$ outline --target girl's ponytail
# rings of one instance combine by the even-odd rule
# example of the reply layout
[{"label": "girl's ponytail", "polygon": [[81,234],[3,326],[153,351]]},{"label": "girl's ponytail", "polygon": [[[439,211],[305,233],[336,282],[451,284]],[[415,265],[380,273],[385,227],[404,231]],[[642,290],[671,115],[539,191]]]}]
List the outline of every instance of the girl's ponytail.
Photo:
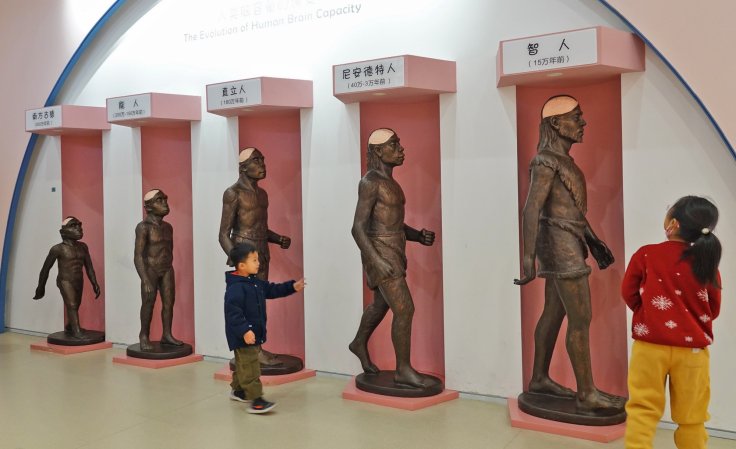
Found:
[{"label": "girl's ponytail", "polygon": [[670,211],[670,217],[676,219],[679,223],[678,236],[691,244],[683,253],[682,258],[691,260],[693,274],[698,281],[705,285],[710,284],[720,287],[718,280],[718,268],[721,257],[722,249],[719,239],[714,235],[713,231],[717,223],[719,214],[715,205],[707,199],[694,196],[686,196],[677,201]]}]

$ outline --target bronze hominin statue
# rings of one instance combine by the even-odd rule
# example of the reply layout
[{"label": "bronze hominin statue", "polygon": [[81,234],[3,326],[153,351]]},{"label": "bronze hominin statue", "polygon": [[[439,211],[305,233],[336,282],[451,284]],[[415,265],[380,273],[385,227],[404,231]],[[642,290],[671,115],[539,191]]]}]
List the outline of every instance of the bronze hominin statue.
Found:
[{"label": "bronze hominin statue", "polygon": [[[566,398],[573,401],[575,413],[587,415],[621,416],[625,399],[600,391],[594,384],[591,364],[589,342],[589,327],[591,320],[591,301],[588,279],[591,269],[585,262],[589,248],[600,269],[604,269],[615,261],[607,245],[596,236],[586,218],[587,208],[587,193],[584,175],[569,153],[573,144],[582,142],[586,124],[578,100],[566,95],[559,95],[548,100],[542,109],[538,152],[530,163],[531,183],[522,218],[523,250],[523,277],[514,281],[518,285],[524,285],[538,276],[545,278],[545,298],[544,309],[535,331],[535,349],[532,375],[528,388],[528,393],[554,398]],[[568,319],[566,345],[577,383],[577,393],[553,381],[548,374],[557,336],[565,315]],[[520,407],[531,396],[521,396]],[[540,262],[538,273],[535,264],[536,259]],[[555,414],[543,416],[556,419]]]},{"label": "bronze hominin statue", "polygon": [[45,286],[49,275],[49,271],[57,260],[59,261],[57,280],[57,284],[64,302],[68,322],[65,326],[65,332],[68,336],[78,339],[84,338],[86,331],[81,327],[78,312],[81,302],[83,290],[83,279],[82,268],[84,268],[91,283],[97,299],[100,295],[100,288],[97,281],[87,245],[80,241],[83,236],[82,222],[74,217],[68,217],[62,223],[60,231],[62,242],[53,246],[50,250],[39,276],[39,282],[33,299],[37,300],[45,296]]},{"label": "bronze hominin statue", "polygon": [[[275,232],[268,227],[268,193],[257,184],[266,177],[266,168],[264,155],[257,148],[249,147],[239,152],[239,177],[237,182],[226,189],[223,195],[222,213],[219,232],[219,243],[227,256],[233,247],[241,243],[249,243],[257,249],[260,264],[259,271],[256,276],[263,280],[269,280],[270,254],[269,243],[277,244],[283,249],[288,249],[291,244],[291,239]],[[286,374],[286,371],[293,372],[303,368],[303,362],[295,357],[274,354],[263,349],[259,353],[259,358],[264,374]],[[233,265],[228,257],[228,265]]]},{"label": "bronze hominin statue", "polygon": [[175,299],[175,277],[173,265],[173,227],[162,219],[169,213],[168,198],[164,192],[158,189],[152,189],[144,195],[144,203],[147,216],[135,227],[135,242],[134,263],[141,281],[141,294],[142,304],[140,312],[141,329],[139,334],[140,350],[145,352],[154,350],[154,346],[149,338],[150,328],[156,296],[160,293],[162,305],[162,333],[161,344],[165,345],[180,346],[184,343],[174,337],[172,333],[173,311]]},{"label": "bronze hominin statue", "polygon": [[368,340],[390,308],[393,314],[391,335],[396,357],[396,368],[393,380],[396,384],[422,389],[435,381],[413,369],[410,361],[411,335],[414,304],[406,280],[407,262],[405,248],[407,239],[428,246],[434,244],[435,234],[423,228],[420,232],[404,223],[405,207],[405,198],[402,188],[393,178],[393,169],[404,163],[404,149],[400,143],[399,137],[392,129],[382,128],[372,132],[368,141],[368,171],[360,181],[352,234],[359,248],[369,288],[374,291],[374,300],[364,311],[357,334],[348,347],[359,359],[365,374],[379,374],[379,368],[371,362],[367,346]]},{"label": "bronze hominin statue", "polygon": [[[265,190],[258,186],[258,182],[266,177],[266,166],[263,154],[257,148],[246,148],[240,152],[239,161],[239,178],[237,182],[225,190],[223,197],[223,205],[219,236],[220,245],[227,255],[236,244],[246,242],[252,244],[258,251],[260,266],[257,277],[264,280],[268,279],[270,256],[268,243],[274,243],[287,250],[291,243],[291,238],[280,235],[268,228],[268,196]],[[229,259],[228,264],[233,265]]]}]

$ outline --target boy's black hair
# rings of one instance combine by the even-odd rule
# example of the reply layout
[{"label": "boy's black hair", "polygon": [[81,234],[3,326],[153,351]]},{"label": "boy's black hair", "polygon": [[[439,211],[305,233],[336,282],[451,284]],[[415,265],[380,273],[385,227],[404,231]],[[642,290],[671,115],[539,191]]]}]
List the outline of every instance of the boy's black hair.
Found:
[{"label": "boy's black hair", "polygon": [[238,263],[245,261],[250,254],[258,251],[252,244],[248,243],[240,243],[231,249],[229,254],[232,264],[237,268]]},{"label": "boy's black hair", "polygon": [[713,232],[719,217],[718,209],[713,203],[704,198],[695,196],[685,196],[677,201],[670,210],[670,217],[678,220],[680,227],[678,233],[681,238],[690,243],[689,247],[683,251],[683,258],[689,258],[692,262],[692,271],[697,280],[703,284],[711,284],[720,288],[717,277],[718,268],[722,252],[722,248],[719,240]]}]

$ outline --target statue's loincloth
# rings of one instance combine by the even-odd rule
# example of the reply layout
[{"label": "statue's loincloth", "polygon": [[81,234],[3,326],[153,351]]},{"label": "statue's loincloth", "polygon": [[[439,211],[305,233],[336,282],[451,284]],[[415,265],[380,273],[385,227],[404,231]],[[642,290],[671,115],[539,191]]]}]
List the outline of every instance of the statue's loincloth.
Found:
[{"label": "statue's loincloth", "polygon": [[374,291],[382,283],[392,279],[402,278],[406,277],[407,260],[405,251],[406,245],[406,237],[404,231],[386,233],[368,233],[369,240],[374,247],[379,257],[388,263],[391,267],[393,271],[393,275],[387,276],[383,276],[379,274],[374,264],[366,260],[362,253],[361,256],[366,275],[368,287]]},{"label": "statue's loincloth", "polygon": [[584,232],[587,225],[586,221],[579,221],[545,217],[540,217],[539,228],[536,245],[536,253],[539,264],[538,276],[545,278],[569,279],[589,275],[592,269],[585,263],[588,253],[584,236]]}]

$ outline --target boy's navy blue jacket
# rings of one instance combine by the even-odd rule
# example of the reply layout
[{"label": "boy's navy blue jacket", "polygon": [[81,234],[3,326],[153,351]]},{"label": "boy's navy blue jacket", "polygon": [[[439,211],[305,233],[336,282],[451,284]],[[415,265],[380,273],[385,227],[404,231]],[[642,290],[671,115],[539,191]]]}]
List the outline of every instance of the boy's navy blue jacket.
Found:
[{"label": "boy's navy blue jacket", "polygon": [[256,278],[253,274],[247,277],[238,275],[233,271],[225,273],[226,287],[224,306],[226,334],[230,350],[248,346],[244,340],[244,336],[250,329],[254,332],[256,340],[255,344],[260,345],[266,343],[266,327],[267,317],[265,300],[287,296],[296,292],[293,286],[295,281],[290,281],[282,283],[272,283]]}]

